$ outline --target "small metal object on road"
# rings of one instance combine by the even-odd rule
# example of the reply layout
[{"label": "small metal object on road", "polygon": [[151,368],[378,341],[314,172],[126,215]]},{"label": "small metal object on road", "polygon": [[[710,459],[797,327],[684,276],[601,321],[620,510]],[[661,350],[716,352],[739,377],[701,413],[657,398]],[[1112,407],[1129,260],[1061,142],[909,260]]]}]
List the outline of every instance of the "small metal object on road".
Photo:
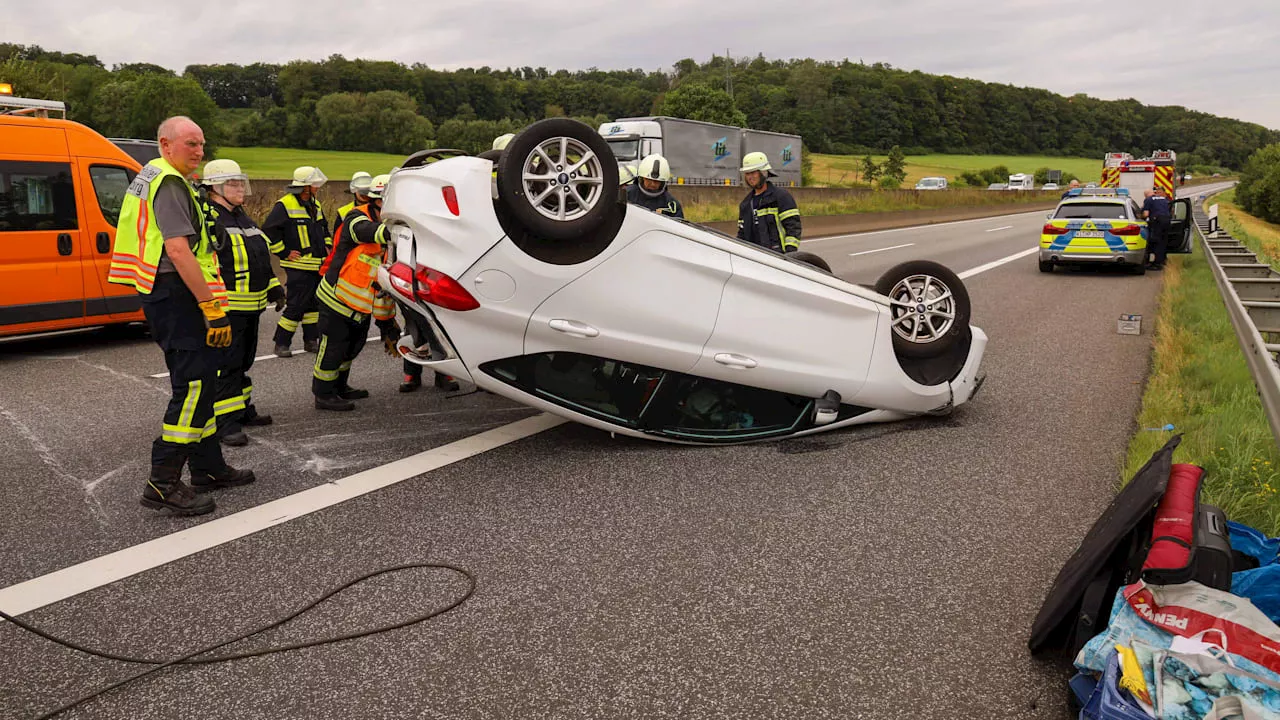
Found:
[{"label": "small metal object on road", "polygon": [[1118,334],[1133,335],[1141,335],[1141,325],[1142,315],[1123,314],[1118,318],[1117,329]]}]

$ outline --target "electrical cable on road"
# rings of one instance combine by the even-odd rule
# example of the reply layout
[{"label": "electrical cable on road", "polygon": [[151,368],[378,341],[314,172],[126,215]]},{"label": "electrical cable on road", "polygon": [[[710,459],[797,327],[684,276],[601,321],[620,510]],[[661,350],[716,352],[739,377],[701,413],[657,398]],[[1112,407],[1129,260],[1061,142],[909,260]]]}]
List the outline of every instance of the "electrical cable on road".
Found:
[{"label": "electrical cable on road", "polygon": [[[47,720],[114,690],[175,665],[197,665],[227,662],[336,643],[369,636],[414,625],[456,609],[471,597],[476,587],[475,577],[465,569],[444,563],[414,563],[380,569],[363,575],[334,588],[288,616],[238,636],[169,660],[131,657],[92,649],[53,635],[0,610],[0,617],[22,629],[63,647],[103,659],[154,666],[75,700],[40,716],[35,720]],[[356,585],[381,575],[415,569],[445,569],[463,576],[467,582],[466,591],[457,599],[445,606],[403,621],[367,630],[248,652],[204,658],[198,657],[281,626],[313,609],[330,598]]]}]

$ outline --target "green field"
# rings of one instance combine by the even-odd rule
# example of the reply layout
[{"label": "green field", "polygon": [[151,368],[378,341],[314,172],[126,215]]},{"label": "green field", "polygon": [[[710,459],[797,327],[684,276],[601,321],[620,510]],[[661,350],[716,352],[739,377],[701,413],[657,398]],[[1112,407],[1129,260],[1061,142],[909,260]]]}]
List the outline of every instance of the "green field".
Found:
[{"label": "green field", "polygon": [[[907,184],[912,185],[922,177],[941,176],[953,181],[961,172],[986,169],[1000,165],[1006,165],[1012,173],[1030,173],[1043,166],[1076,174],[1082,182],[1099,181],[1103,158],[1073,158],[1042,156],[964,155],[931,154],[906,157]],[[813,174],[816,184],[835,186],[852,184],[861,180],[859,168],[862,157],[835,155],[813,154]],[[874,162],[882,163],[886,157],[873,155]]]},{"label": "green field", "polygon": [[[354,172],[363,170],[375,175],[386,172],[402,163],[406,157],[392,154],[257,147],[246,148],[225,147],[218,149],[218,157],[236,160],[251,178],[274,179],[288,179],[299,165],[316,165],[331,179],[347,180]],[[1003,164],[1013,173],[1033,171],[1043,166],[1074,173],[1086,182],[1100,179],[1101,158],[1066,158],[1039,156],[961,155],[933,154],[907,157],[907,184],[912,185],[921,177],[942,176],[953,179],[963,171],[984,169]],[[813,154],[814,179],[818,185],[853,185],[858,178],[857,166],[862,158],[851,156]],[[884,156],[873,156],[874,161],[883,162]]]},{"label": "green field", "polygon": [[296,167],[304,165],[316,166],[332,181],[347,181],[356,171],[364,171],[374,175],[388,173],[403,162],[407,156],[390,154],[279,148],[254,147],[250,148],[222,147],[217,150],[217,157],[236,161],[251,179],[290,179]]}]

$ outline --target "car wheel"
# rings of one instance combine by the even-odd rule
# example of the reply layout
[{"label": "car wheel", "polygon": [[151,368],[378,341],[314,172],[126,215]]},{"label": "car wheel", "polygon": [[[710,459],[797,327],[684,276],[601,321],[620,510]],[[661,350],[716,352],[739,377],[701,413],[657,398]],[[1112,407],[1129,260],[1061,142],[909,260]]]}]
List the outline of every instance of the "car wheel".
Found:
[{"label": "car wheel", "polygon": [[1052,273],[1054,269],[1054,263],[1051,261],[1039,261],[1038,264],[1040,272],[1047,273]]},{"label": "car wheel", "polygon": [[971,308],[967,291],[959,277],[949,269],[935,262],[917,260],[902,263],[888,270],[876,283],[876,292],[889,297],[894,349],[900,356],[910,358],[929,358],[943,354],[963,337],[968,328]]},{"label": "car wheel", "polygon": [[1129,268],[1132,274],[1140,276],[1145,275],[1146,271],[1146,266],[1142,263],[1138,263]]},{"label": "car wheel", "polygon": [[510,141],[498,163],[499,199],[521,225],[537,236],[552,240],[569,240],[584,236],[598,229],[611,215],[618,192],[618,167],[608,143],[591,126],[566,118],[551,118],[532,124]]},{"label": "car wheel", "polygon": [[815,254],[803,251],[795,251],[785,255],[790,259],[799,262],[804,263],[828,273],[832,272],[828,263],[821,257]]}]

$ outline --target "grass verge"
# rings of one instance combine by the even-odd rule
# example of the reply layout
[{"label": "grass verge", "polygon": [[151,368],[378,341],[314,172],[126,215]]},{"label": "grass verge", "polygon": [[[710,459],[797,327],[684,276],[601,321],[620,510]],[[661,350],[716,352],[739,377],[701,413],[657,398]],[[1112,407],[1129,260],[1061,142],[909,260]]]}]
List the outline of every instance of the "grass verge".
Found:
[{"label": "grass verge", "polygon": [[[994,192],[967,189],[936,192],[918,192],[910,190],[850,192],[849,196],[837,199],[809,200],[802,198],[796,200],[803,216],[836,215],[944,208],[978,207],[994,205],[1042,203],[1058,199],[1057,193],[1021,192]],[[711,202],[691,203],[685,206],[686,218],[693,222],[731,221],[738,219],[738,204],[741,197],[729,202]]]},{"label": "grass verge", "polygon": [[218,157],[235,160],[251,179],[290,179],[295,168],[305,165],[316,166],[332,181],[340,181],[343,187],[356,171],[368,172],[374,176],[389,172],[404,162],[406,155],[376,153],[257,147],[220,147],[217,152]]},{"label": "grass verge", "polygon": [[[1155,329],[1153,361],[1138,419],[1138,429],[1130,444],[1122,478],[1126,481],[1173,433],[1147,430],[1172,423],[1184,436],[1174,461],[1200,465],[1208,471],[1202,500],[1223,508],[1231,520],[1250,525],[1272,536],[1280,535],[1280,452],[1270,430],[1253,382],[1203,250],[1189,255],[1174,255],[1166,266]],[[1280,228],[1272,227],[1276,247],[1280,248]],[[1244,240],[1246,234],[1231,227],[1233,236]],[[1221,215],[1224,203],[1219,199]]]}]

